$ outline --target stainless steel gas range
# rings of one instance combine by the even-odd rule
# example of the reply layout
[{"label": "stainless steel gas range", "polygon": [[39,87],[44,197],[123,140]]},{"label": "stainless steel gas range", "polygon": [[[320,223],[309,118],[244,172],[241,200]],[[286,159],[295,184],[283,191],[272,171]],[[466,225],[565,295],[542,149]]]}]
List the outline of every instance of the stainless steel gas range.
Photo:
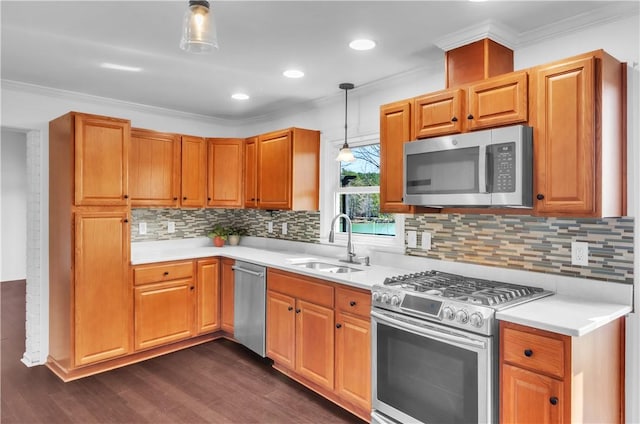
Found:
[{"label": "stainless steel gas range", "polygon": [[373,400],[372,423],[464,423],[497,421],[497,374],[498,332],[495,311],[553,294],[540,288],[505,283],[434,271],[428,271],[387,278],[382,285],[372,286],[372,364]]}]

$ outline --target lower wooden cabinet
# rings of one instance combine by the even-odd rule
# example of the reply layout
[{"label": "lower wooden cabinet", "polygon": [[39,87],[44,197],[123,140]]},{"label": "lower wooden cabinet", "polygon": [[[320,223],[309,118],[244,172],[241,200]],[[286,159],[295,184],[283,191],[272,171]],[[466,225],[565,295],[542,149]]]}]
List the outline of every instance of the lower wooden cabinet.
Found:
[{"label": "lower wooden cabinet", "polygon": [[622,377],[624,364],[624,318],[620,318],[581,337],[572,337],[505,322],[500,323],[500,423],[564,423],[585,422],[624,423],[624,382]]},{"label": "lower wooden cabinet", "polygon": [[197,299],[196,314],[196,334],[202,334],[214,331],[220,328],[220,260],[217,258],[212,258],[197,261],[196,294]]},{"label": "lower wooden cabinet", "polygon": [[234,259],[223,258],[221,261],[220,284],[220,290],[221,298],[220,305],[221,329],[232,335],[234,334],[234,272],[232,267],[235,263]]}]

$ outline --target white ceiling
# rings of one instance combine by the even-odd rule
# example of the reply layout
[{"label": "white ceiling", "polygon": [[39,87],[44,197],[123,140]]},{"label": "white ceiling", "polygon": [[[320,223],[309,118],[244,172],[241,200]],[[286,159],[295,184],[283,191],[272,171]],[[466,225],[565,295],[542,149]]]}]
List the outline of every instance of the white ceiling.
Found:
[{"label": "white ceiling", "polygon": [[[592,23],[638,13],[639,1],[490,1],[486,2],[450,1],[212,1],[220,48],[207,56],[185,53],[178,48],[182,19],[188,1],[2,1],[1,6],[1,79],[72,91],[224,119],[239,120],[261,116],[341,93],[339,82],[352,82],[358,87],[419,68],[443,65],[443,47],[467,39],[486,27],[512,49]],[[353,51],[347,45],[354,38],[372,38],[378,43],[377,49],[366,52]],[[101,62],[141,67],[143,72],[130,73],[99,68]],[[305,71],[305,78],[294,80],[283,77],[282,72],[290,67]],[[230,94],[241,91],[252,96],[248,101],[231,100]]]}]

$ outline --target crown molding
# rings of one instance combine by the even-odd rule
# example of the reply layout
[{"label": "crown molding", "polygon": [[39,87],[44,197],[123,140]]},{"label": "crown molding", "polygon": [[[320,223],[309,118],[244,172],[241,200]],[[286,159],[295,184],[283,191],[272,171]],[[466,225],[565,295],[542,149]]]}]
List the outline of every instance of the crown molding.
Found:
[{"label": "crown molding", "polygon": [[241,121],[220,118],[154,106],[98,96],[88,94],[16,81],[3,79],[1,81],[2,90],[12,90],[46,96],[51,98],[81,101],[101,105],[105,105],[124,108],[137,111],[175,118],[180,118],[198,121],[210,124],[214,124],[225,126],[237,125]]},{"label": "crown molding", "polygon": [[493,20],[488,20],[478,24],[447,35],[434,40],[434,44],[442,50],[447,51],[460,47],[485,38],[488,38],[513,50],[518,41],[518,36],[517,32],[508,26],[497,22]]}]

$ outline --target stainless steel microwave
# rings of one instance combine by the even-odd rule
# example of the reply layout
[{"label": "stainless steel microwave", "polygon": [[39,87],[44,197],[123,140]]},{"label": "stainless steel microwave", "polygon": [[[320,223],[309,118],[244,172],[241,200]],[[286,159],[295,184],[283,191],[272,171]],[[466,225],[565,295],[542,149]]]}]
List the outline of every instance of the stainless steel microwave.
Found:
[{"label": "stainless steel microwave", "polygon": [[519,125],[427,139],[404,143],[403,183],[405,204],[433,207],[506,207],[531,208],[533,203],[532,192],[533,155],[532,150],[532,127]]}]

